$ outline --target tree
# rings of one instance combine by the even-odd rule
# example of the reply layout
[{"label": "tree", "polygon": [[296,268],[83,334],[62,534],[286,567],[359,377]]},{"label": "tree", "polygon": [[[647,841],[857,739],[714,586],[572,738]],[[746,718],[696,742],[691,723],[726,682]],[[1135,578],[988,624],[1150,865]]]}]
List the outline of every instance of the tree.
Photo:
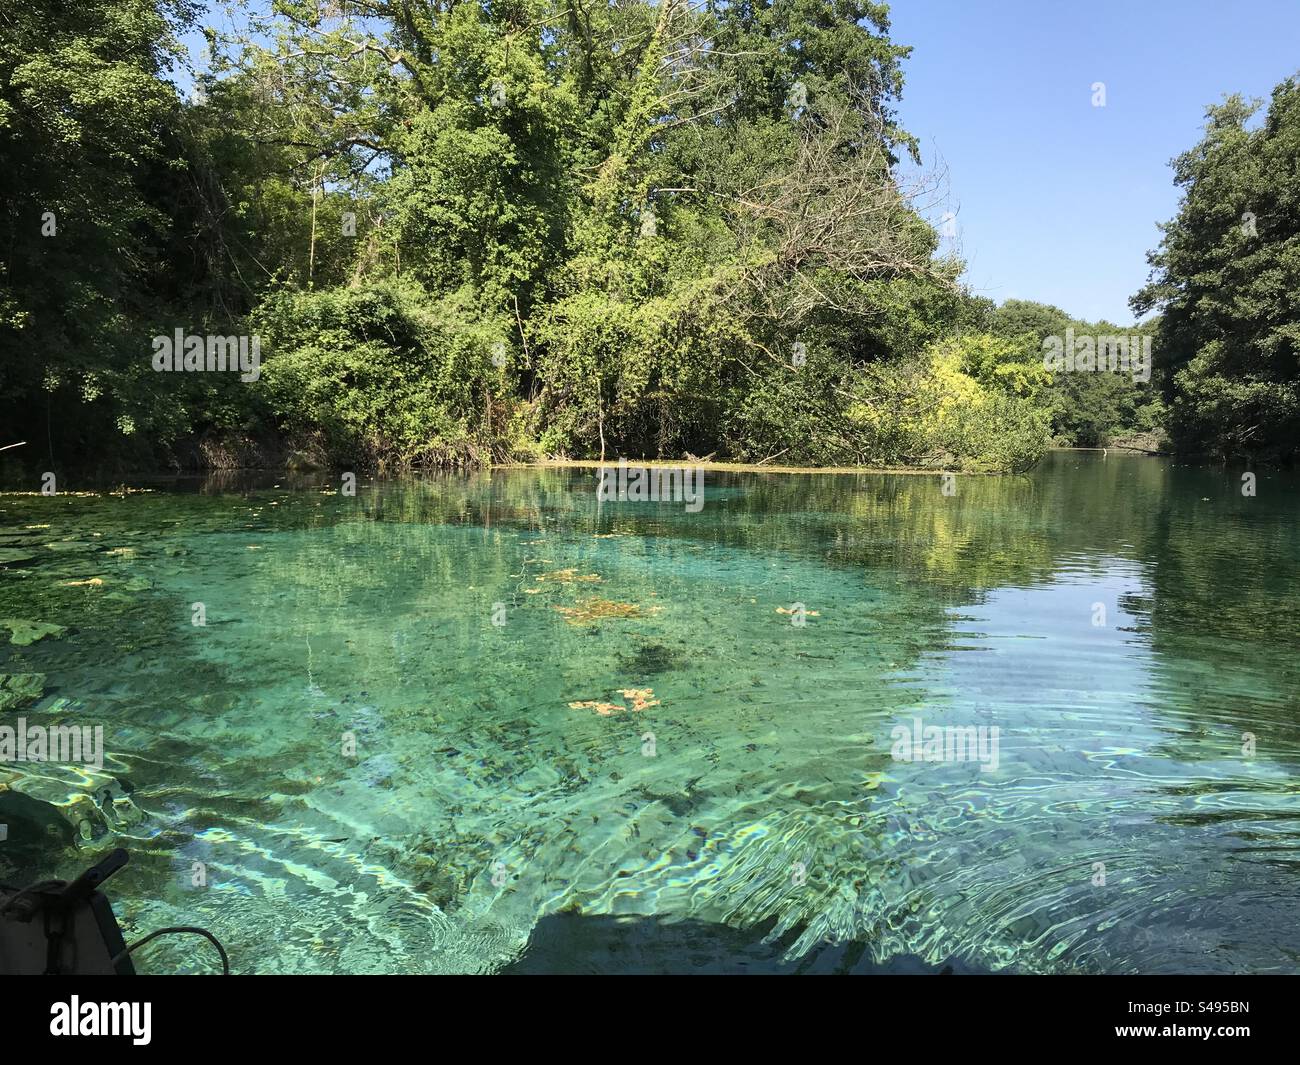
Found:
[{"label": "tree", "polygon": [[176,36],[195,16],[190,0],[90,0],[74,5],[48,0],[7,7],[0,21],[0,421],[25,436],[67,444],[64,452],[90,453],[102,441],[168,431],[176,426],[174,399],[156,393],[149,361],[149,322],[177,265],[167,258],[175,205],[171,187],[185,154],[178,130],[181,105],[166,76],[180,55]]},{"label": "tree", "polygon": [[[758,0],[736,5],[700,0],[433,2],[425,0],[276,0],[242,5],[242,22],[228,35],[206,30],[214,62],[187,103],[164,77],[193,13],[186,0],[90,0],[99,20],[38,0],[38,15],[7,19],[0,132],[9,250],[0,284],[0,344],[25,343],[37,357],[3,367],[6,402],[27,435],[48,402],[50,441],[123,450],[134,440],[160,457],[226,436],[233,455],[266,438],[324,461],[391,468],[536,454],[677,456],[687,452],[834,463],[922,462],[1018,469],[1042,449],[1041,424],[1026,410],[1045,395],[1020,347],[990,333],[991,306],[966,294],[926,217],[937,182],[904,177],[899,160],[918,161],[915,143],[894,115],[908,49],[890,40],[886,5],[866,1]],[[209,374],[157,376],[150,367],[150,337],[182,326],[193,333],[261,335],[265,374],[250,384]],[[35,230],[45,200],[70,217],[67,243],[44,242]],[[988,412],[994,432],[977,431],[975,412]]]},{"label": "tree", "polygon": [[1247,127],[1260,105],[1235,95],[1208,109],[1205,133],[1200,143],[1174,160],[1175,182],[1184,192],[1177,217],[1165,225],[1160,246],[1148,257],[1153,268],[1149,282],[1131,301],[1138,314],[1157,307],[1163,311],[1156,351],[1166,370],[1165,387],[1171,435],[1180,450],[1230,457],[1294,459],[1300,451],[1300,235],[1300,81],[1294,76],[1276,87],[1262,124]]},{"label": "tree", "polygon": [[[1135,380],[1131,374],[1112,372],[1058,372],[1051,375],[1051,382],[1038,393],[1038,402],[1048,410],[1053,438],[1065,446],[1100,447],[1135,433],[1146,433],[1158,429],[1164,413],[1157,393],[1162,371],[1156,366],[1149,381]],[[1071,332],[1077,337],[1150,336],[1158,326],[1152,322],[1123,327],[1105,321],[1093,323],[1073,317],[1060,308],[1031,301],[1012,299],[1006,301],[990,315],[990,328],[996,335],[1015,341],[1023,356],[1042,364],[1043,342],[1048,337],[1066,338]]]}]

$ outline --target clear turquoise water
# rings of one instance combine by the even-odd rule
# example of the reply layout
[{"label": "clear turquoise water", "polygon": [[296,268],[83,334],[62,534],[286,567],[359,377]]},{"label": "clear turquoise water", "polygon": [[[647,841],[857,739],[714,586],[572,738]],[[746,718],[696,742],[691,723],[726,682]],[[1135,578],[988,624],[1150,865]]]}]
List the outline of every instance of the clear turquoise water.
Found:
[{"label": "clear turquoise water", "polygon": [[[0,549],[31,557],[0,566],[0,616],[65,624],[66,636],[0,647],[0,673],[45,673],[46,695],[23,712],[29,721],[103,724],[110,756],[102,771],[26,763],[0,766],[1,880],[71,875],[114,844],[133,854],[109,890],[128,938],[165,924],[202,924],[224,940],[237,972],[490,972],[518,967],[675,971],[719,962],[709,929],[738,957],[764,955],[797,969],[845,968],[904,956],[1022,972],[1300,972],[1300,687],[1300,512],[1294,476],[1261,473],[1256,497],[1241,497],[1238,472],[1111,455],[1056,453],[1027,477],[959,478],[951,498],[931,476],[708,474],[702,512],[669,503],[597,503],[592,470],[511,470],[473,477],[362,484],[350,499],[324,474],[298,483],[209,479],[120,497],[0,495]],[[926,724],[998,726],[1001,764],[991,773],[970,762],[906,763],[891,759],[891,729],[920,715]],[[148,947],[142,971],[203,971],[212,961],[201,944],[179,940]],[[641,616],[572,624],[558,611],[592,595],[642,607]],[[569,702],[622,700],[623,689],[652,688],[659,705],[604,717]],[[614,918],[646,918],[634,953],[609,947]],[[798,603],[815,612],[802,627],[777,610]],[[536,580],[567,568],[600,582]],[[205,604],[207,626],[191,625],[193,602]]]}]

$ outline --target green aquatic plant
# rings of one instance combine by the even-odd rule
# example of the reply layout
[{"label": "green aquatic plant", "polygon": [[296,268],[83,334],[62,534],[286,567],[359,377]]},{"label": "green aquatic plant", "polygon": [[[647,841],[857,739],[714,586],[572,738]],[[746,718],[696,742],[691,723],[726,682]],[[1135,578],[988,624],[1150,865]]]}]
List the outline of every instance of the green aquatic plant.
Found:
[{"label": "green aquatic plant", "polygon": [[6,618],[0,620],[0,628],[8,628],[11,632],[9,643],[19,646],[27,646],[47,636],[59,638],[66,632],[66,627],[55,624],[22,619]]}]

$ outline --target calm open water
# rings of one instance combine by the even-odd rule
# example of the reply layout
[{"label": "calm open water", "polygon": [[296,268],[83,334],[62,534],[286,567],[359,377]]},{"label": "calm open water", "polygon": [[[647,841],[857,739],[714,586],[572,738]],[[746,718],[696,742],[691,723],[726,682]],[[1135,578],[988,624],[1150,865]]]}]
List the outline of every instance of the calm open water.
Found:
[{"label": "calm open water", "polygon": [[[0,495],[0,618],[57,623],[68,631],[23,645],[0,642],[0,674],[43,674],[39,701],[0,713],[0,723],[102,725],[107,755],[102,769],[28,762],[0,764],[0,881],[72,876],[113,845],[128,847],[132,863],[107,885],[128,940],[162,925],[203,924],[224,940],[237,973],[922,969],[929,964],[1023,972],[1300,972],[1300,483],[1293,475],[1260,473],[1255,497],[1241,495],[1240,471],[1175,466],[1159,459],[1060,452],[1027,476],[959,479],[948,497],[938,476],[705,474],[705,504],[597,502],[592,469],[507,470],[466,478],[360,483],[353,499],[331,478],[186,481],[123,497]],[[898,761],[893,728],[996,726],[996,761]],[[202,940],[175,936],[137,954],[141,972],[209,971],[213,959]]]}]

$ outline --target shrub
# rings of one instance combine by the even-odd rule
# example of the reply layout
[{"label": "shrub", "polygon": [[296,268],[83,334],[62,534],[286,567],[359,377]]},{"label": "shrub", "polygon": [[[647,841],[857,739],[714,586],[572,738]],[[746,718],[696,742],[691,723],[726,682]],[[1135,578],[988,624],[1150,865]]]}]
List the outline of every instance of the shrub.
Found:
[{"label": "shrub", "polygon": [[[465,465],[486,459],[511,458],[514,448],[509,432],[519,431],[518,401],[509,401],[509,364],[517,359],[511,349],[510,321],[483,315],[466,290],[433,301],[415,284],[390,281],[363,287],[274,294],[252,316],[262,340],[263,366],[262,383],[272,410],[291,439],[317,438],[329,462],[383,469],[435,465]],[[505,367],[494,366],[493,354],[505,354]]]}]

